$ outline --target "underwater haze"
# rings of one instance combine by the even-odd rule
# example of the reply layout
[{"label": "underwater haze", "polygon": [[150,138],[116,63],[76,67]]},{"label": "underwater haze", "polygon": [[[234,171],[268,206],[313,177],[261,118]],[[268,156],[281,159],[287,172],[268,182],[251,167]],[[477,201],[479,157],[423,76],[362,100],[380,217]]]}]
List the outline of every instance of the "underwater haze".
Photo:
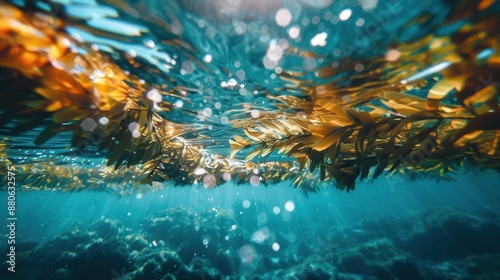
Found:
[{"label": "underwater haze", "polygon": [[0,0],[0,279],[98,280],[235,279],[402,279],[500,279],[500,24],[500,1],[402,0],[77,0]]},{"label": "underwater haze", "polygon": [[[35,192],[18,194],[17,250],[16,271],[12,276],[6,272],[7,264],[2,264],[2,274],[9,279],[285,279],[496,279],[499,275],[500,233],[498,175],[477,173],[457,177],[455,182],[415,181],[398,180],[396,186],[388,179],[380,179],[349,194],[330,189],[305,197],[285,184],[271,188],[229,185],[213,190],[202,188],[170,188],[137,196],[118,197],[111,194],[85,191],[78,193]],[[4,191],[1,197],[5,202],[7,198]]]}]

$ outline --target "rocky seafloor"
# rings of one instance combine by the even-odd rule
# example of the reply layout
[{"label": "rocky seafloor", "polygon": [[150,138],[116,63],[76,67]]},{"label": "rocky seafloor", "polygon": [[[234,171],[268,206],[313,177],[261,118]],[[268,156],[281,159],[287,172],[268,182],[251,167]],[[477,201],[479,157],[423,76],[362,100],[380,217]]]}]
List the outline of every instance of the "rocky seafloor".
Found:
[{"label": "rocky seafloor", "polygon": [[27,241],[16,246],[16,273],[7,272],[8,263],[1,264],[1,279],[96,279],[316,279],[500,279],[500,218],[498,214],[486,209],[478,212],[470,213],[454,208],[441,208],[401,215],[389,215],[350,225],[341,225],[333,223],[294,223],[270,214],[266,221],[259,220],[259,215],[233,215],[234,212],[214,209],[196,214],[181,208],[171,208],[157,213],[143,220],[139,227],[135,229],[128,227],[125,222],[104,218],[90,225],[76,227],[42,244]]}]

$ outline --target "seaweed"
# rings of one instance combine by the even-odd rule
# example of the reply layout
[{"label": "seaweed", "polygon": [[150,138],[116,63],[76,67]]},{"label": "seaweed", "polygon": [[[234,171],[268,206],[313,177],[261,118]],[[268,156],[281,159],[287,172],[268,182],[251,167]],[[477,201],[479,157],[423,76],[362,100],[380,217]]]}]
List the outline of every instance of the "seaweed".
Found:
[{"label": "seaweed", "polygon": [[[32,15],[39,8],[30,6],[23,9],[7,3],[0,3],[0,45],[1,97],[1,119],[14,125],[9,131],[17,134],[41,127],[42,131],[34,141],[35,145],[42,145],[61,132],[72,132],[70,145],[76,148],[78,156],[89,156],[95,148],[106,156],[107,166],[94,171],[86,167],[51,166],[47,163],[16,164],[31,189],[58,189],[69,191],[86,188],[109,189],[125,193],[127,187],[118,187],[112,182],[128,173],[135,181],[134,189],[163,187],[162,181],[184,186],[199,183],[208,175],[214,176],[216,186],[225,183],[229,174],[237,184],[267,185],[287,181],[305,193],[318,191],[322,180],[341,190],[354,191],[357,182],[395,173],[431,175],[437,178],[448,179],[453,171],[466,164],[497,170],[500,166],[500,133],[498,84],[491,81],[491,75],[499,73],[498,54],[500,20],[491,1],[480,1],[474,4],[459,0],[443,22],[432,23],[422,15],[410,21],[409,25],[424,22],[435,30],[462,19],[467,23],[453,32],[439,32],[407,41],[394,39],[390,51],[399,55],[394,59],[380,54],[363,59],[355,56],[339,58],[320,55],[291,46],[286,51],[291,54],[306,57],[322,57],[324,62],[317,70],[323,78],[311,82],[309,73],[283,69],[278,77],[285,85],[280,89],[264,88],[259,96],[272,104],[273,108],[266,108],[248,119],[248,112],[260,109],[256,103],[233,104],[228,113],[232,118],[226,126],[211,122],[208,116],[191,108],[177,108],[175,101],[181,100],[191,105],[201,91],[183,80],[176,78],[144,57],[127,56],[119,50],[101,51],[91,44],[76,40],[64,31],[64,27],[83,24],[55,13],[49,24],[39,25]],[[188,50],[186,56],[205,71],[215,72],[196,57],[196,49],[167,29],[170,46]],[[225,142],[230,152],[217,153],[210,151],[215,140]],[[362,72],[352,70],[353,61],[364,65]],[[477,56],[485,49],[495,50],[489,57]],[[185,115],[189,122],[179,120],[172,111]],[[160,20],[156,18],[148,24],[163,26]],[[220,129],[222,136],[209,132],[214,127]],[[482,16],[471,16],[470,8],[480,12]],[[113,54],[125,55],[123,60],[113,59]],[[154,76],[160,73],[166,78],[162,81]],[[9,154],[8,146],[2,145],[5,154]],[[126,13],[134,18],[133,8]]]}]

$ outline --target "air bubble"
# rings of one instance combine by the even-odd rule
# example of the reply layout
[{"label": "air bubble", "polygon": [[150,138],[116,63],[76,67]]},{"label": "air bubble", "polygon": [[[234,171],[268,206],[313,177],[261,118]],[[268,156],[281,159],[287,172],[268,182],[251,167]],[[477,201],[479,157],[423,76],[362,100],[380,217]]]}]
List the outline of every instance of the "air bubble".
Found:
[{"label": "air bubble", "polygon": [[385,59],[388,61],[394,61],[398,60],[401,55],[399,51],[394,49],[390,49],[392,50],[388,50],[385,55]]},{"label": "air bubble", "polygon": [[206,54],[208,55],[205,55],[203,59],[206,63],[210,63],[212,60],[212,56],[210,54]]},{"label": "air bubble", "polygon": [[162,101],[162,97],[158,90],[156,89],[151,89],[147,94],[147,98],[156,103],[158,103]]},{"label": "air bubble", "polygon": [[194,175],[198,175],[196,176],[202,175],[206,173],[206,170],[203,168],[196,168],[194,172]]},{"label": "air bubble", "polygon": [[245,208],[249,208],[251,204],[249,200],[244,200],[242,204],[243,207]]},{"label": "air bubble", "polygon": [[144,40],[144,45],[149,48],[154,48],[156,44],[155,43],[154,41],[150,40],[146,40],[145,42]]},{"label": "air bubble", "polygon": [[139,124],[137,122],[133,122],[129,124],[128,127],[129,131],[132,132],[133,132],[139,129]]},{"label": "air bubble", "polygon": [[311,40],[311,45],[313,46],[317,46],[324,47],[326,44],[326,40],[328,36],[328,35],[325,31],[314,36]]},{"label": "air bubble", "polygon": [[301,31],[299,26],[293,26],[289,29],[288,33],[290,37],[290,38],[295,39],[299,37],[300,33],[300,31]]},{"label": "air bubble", "polygon": [[350,9],[346,9],[344,10],[340,13],[339,18],[340,20],[344,21],[348,20],[351,16],[352,14],[352,10]]},{"label": "air bubble", "polygon": [[250,184],[255,187],[256,187],[260,184],[260,180],[259,176],[255,175],[254,175],[250,177]]},{"label": "air bubble", "polygon": [[202,113],[204,117],[208,118],[212,116],[212,109],[210,108],[204,108]]},{"label": "air bubble", "polygon": [[80,126],[83,130],[91,132],[92,131],[97,127],[97,124],[94,119],[89,118],[85,118],[87,119],[84,119],[80,125]]},{"label": "air bubble", "polygon": [[194,72],[195,68],[194,64],[192,63],[194,62],[188,61],[184,61],[182,64],[182,70],[184,70],[186,74],[192,74]]},{"label": "air bubble", "polygon": [[288,26],[292,19],[292,15],[290,11],[287,9],[281,9],[279,10],[278,10],[275,16],[275,19],[278,25],[284,27]]},{"label": "air bubble", "polygon": [[235,87],[237,85],[237,81],[235,79],[231,78],[227,83],[227,85],[231,87]]},{"label": "air bubble", "polygon": [[173,104],[178,108],[182,108],[183,106],[183,101],[182,100],[178,100]]},{"label": "air bubble", "polygon": [[216,180],[215,176],[211,174],[208,174],[204,176],[203,180],[203,184],[205,187],[206,188],[212,188],[216,186]]},{"label": "air bubble", "polygon": [[236,76],[237,76],[239,80],[243,81],[245,79],[246,75],[245,71],[241,69],[236,72]]},{"label": "air bubble", "polygon": [[272,249],[275,251],[279,251],[280,247],[280,245],[279,244],[275,242],[275,243],[272,244]]}]

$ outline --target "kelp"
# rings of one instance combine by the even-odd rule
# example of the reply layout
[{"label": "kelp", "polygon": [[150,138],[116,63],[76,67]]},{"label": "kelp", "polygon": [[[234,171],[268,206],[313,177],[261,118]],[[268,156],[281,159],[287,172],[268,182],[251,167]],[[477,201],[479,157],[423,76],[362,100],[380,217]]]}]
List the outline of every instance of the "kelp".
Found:
[{"label": "kelp", "polygon": [[[162,181],[184,186],[204,182],[205,176],[213,176],[215,181],[204,186],[213,188],[231,179],[238,184],[248,183],[268,185],[286,181],[305,193],[317,191],[320,181],[330,182],[339,189],[349,191],[355,188],[356,182],[389,174],[420,174],[449,179],[449,174],[466,164],[497,170],[500,166],[500,134],[499,83],[492,82],[492,77],[499,77],[499,19],[497,1],[459,1],[445,21],[435,25],[435,30],[463,20],[462,26],[452,33],[430,34],[404,43],[395,38],[389,51],[399,54],[397,60],[383,55],[363,59],[354,55],[340,58],[324,57],[324,64],[315,70],[323,79],[313,82],[308,79],[308,73],[284,69],[278,76],[286,86],[276,91],[263,90],[263,97],[274,105],[275,110],[266,109],[250,120],[246,111],[256,108],[257,104],[243,104],[241,110],[234,107],[234,118],[228,121],[235,134],[226,139],[230,154],[210,153],[211,125],[180,122],[166,114],[175,109],[192,118],[200,118],[199,112],[176,108],[173,99],[189,103],[199,91],[159,70],[152,62],[122,53],[125,59],[117,61],[93,44],[78,41],[67,33],[65,27],[79,23],[55,14],[42,26],[35,21],[36,7],[21,9],[9,4],[0,4],[0,71],[2,123],[14,123],[11,133],[19,133],[45,126],[33,143],[42,145],[61,132],[72,132],[71,144],[83,156],[90,154],[93,146],[106,155],[107,166],[100,168],[56,166],[46,163],[18,164],[25,190],[54,189],[69,191],[84,189],[112,190],[127,194],[127,184],[139,191],[163,187]],[[202,67],[204,63],[196,59],[196,50],[177,36],[172,35],[171,45],[189,50],[189,58]],[[144,79],[138,69],[147,69],[146,73],[164,76],[166,82],[158,83],[154,78]],[[290,47],[287,53],[306,57],[321,57],[316,54]],[[407,24],[427,24],[430,19],[421,15]],[[352,64],[363,63],[363,71],[354,71]],[[5,158],[9,158],[8,144],[2,143]],[[160,19],[154,18],[148,22],[168,27],[166,23],[159,24]],[[109,1],[114,7],[124,7],[120,1]],[[135,9],[129,7],[125,13],[133,17]],[[338,72],[347,74],[331,81]],[[12,162],[1,161],[3,167]]]}]

